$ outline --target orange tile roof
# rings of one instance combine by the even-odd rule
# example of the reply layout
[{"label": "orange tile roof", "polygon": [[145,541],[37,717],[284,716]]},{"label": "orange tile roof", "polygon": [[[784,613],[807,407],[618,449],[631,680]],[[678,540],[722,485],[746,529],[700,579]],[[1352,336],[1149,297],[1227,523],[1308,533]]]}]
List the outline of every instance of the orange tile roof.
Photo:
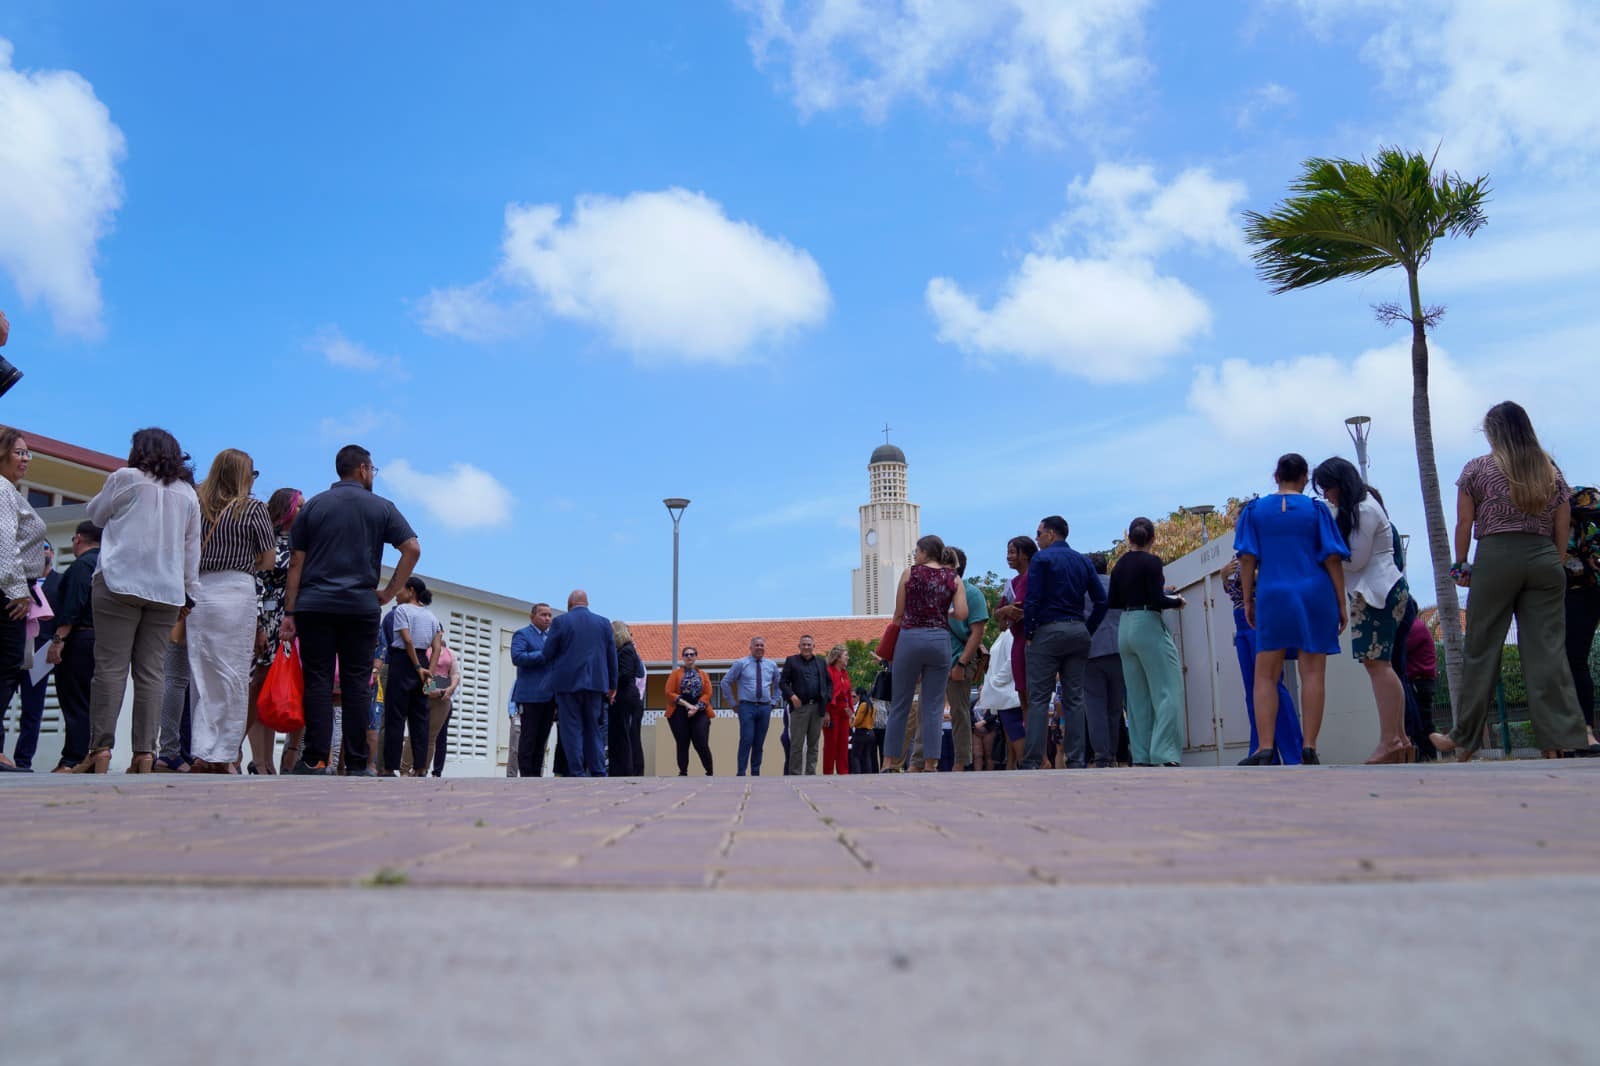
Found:
[{"label": "orange tile roof", "polygon": [[[679,644],[696,646],[701,661],[707,663],[728,662],[747,654],[749,640],[757,635],[765,638],[769,657],[781,659],[794,652],[802,635],[812,635],[820,653],[849,640],[871,640],[880,638],[889,620],[888,616],[847,616],[839,617],[783,619],[756,619],[713,621],[679,621]],[[630,623],[629,627],[641,656],[647,664],[663,666],[674,662],[670,622]]]},{"label": "orange tile roof", "polygon": [[113,456],[56,440],[40,434],[23,431],[23,435],[32,451],[41,455],[70,462],[109,473],[126,466],[126,459]]}]

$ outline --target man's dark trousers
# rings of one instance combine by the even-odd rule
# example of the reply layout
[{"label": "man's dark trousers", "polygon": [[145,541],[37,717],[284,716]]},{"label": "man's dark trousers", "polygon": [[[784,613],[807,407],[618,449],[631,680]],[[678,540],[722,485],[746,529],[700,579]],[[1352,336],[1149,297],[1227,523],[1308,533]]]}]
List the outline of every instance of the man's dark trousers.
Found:
[{"label": "man's dark trousers", "polygon": [[342,705],[349,713],[341,715],[344,759],[347,774],[366,770],[369,759],[366,734],[371,697],[372,651],[378,640],[379,612],[359,614],[304,611],[295,613],[304,682],[304,709],[306,724],[301,759],[309,765],[328,762],[332,740],[334,671],[337,660]]},{"label": "man's dark trousers", "polygon": [[94,667],[95,636],[93,628],[74,628],[67,637],[62,648],[61,662],[54,671],[56,690],[63,722],[64,742],[59,765],[75,765],[87,757],[90,738],[90,690]]},{"label": "man's dark trousers", "polygon": [[558,724],[561,746],[567,756],[569,777],[607,777],[604,711],[604,693],[593,691],[557,693]]},{"label": "man's dark trousers", "polygon": [[548,701],[522,703],[518,704],[521,720],[517,756],[519,777],[542,777],[546,751],[551,731],[557,719],[557,703],[553,699]]},{"label": "man's dark trousers", "polygon": [[1028,698],[1024,752],[1020,765],[1021,769],[1038,769],[1044,760],[1049,712],[1058,678],[1061,682],[1063,706],[1063,736],[1069,746],[1067,761],[1071,766],[1074,754],[1070,746],[1075,730],[1080,742],[1076,754],[1076,765],[1083,766],[1084,752],[1081,743],[1085,718],[1084,676],[1090,652],[1090,634],[1085,622],[1069,619],[1041,625],[1030,641],[1026,654]]}]

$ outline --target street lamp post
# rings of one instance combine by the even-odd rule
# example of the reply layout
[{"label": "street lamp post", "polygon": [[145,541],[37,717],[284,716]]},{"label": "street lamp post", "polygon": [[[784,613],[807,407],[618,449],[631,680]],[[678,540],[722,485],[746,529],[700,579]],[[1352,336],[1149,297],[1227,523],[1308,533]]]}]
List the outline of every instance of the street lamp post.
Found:
[{"label": "street lamp post", "polygon": [[679,526],[682,515],[691,502],[687,499],[674,497],[662,500],[673,520],[673,570],[672,593],[671,657],[675,668],[679,659],[678,629],[679,613],[679,545],[680,541]]},{"label": "street lamp post", "polygon": [[1202,545],[1208,543],[1209,537],[1206,517],[1215,512],[1215,506],[1207,504],[1179,508],[1182,513],[1199,516],[1201,524]]},{"label": "street lamp post", "polygon": [[1362,415],[1345,418],[1347,430],[1355,446],[1359,469],[1364,485],[1368,480],[1368,440],[1371,430],[1371,417]]}]

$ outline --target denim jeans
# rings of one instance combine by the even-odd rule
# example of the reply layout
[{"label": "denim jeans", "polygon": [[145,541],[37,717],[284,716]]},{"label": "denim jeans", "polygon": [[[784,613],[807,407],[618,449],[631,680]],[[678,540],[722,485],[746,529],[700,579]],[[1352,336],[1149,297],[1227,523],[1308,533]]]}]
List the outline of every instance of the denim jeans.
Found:
[{"label": "denim jeans", "polygon": [[[25,676],[21,683],[20,694],[21,698],[17,737],[13,753],[13,760],[18,769],[30,769],[39,737],[49,678],[42,679],[37,685],[30,684]],[[41,632],[35,641],[35,655],[41,657],[46,656],[55,628],[50,626],[45,632]]]},{"label": "denim jeans", "polygon": [[737,759],[737,776],[745,776],[747,765],[752,776],[760,776],[764,745],[771,722],[772,710],[770,704],[747,701],[741,701],[738,705],[738,714],[740,725],[740,736]]},{"label": "denim jeans", "polygon": [[161,758],[171,761],[179,759],[187,745],[183,744],[181,736],[182,721],[189,708],[190,665],[186,645],[169,641],[164,657],[164,683],[161,709],[158,747]]}]

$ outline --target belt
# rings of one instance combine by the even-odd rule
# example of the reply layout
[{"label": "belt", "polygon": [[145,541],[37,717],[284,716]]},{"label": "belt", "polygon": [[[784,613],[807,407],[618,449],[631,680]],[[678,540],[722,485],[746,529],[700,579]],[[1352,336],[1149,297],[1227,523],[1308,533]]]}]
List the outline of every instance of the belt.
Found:
[{"label": "belt", "polygon": [[1123,613],[1136,612],[1146,612],[1159,613],[1163,612],[1166,608],[1150,606],[1131,606],[1122,608]]}]

